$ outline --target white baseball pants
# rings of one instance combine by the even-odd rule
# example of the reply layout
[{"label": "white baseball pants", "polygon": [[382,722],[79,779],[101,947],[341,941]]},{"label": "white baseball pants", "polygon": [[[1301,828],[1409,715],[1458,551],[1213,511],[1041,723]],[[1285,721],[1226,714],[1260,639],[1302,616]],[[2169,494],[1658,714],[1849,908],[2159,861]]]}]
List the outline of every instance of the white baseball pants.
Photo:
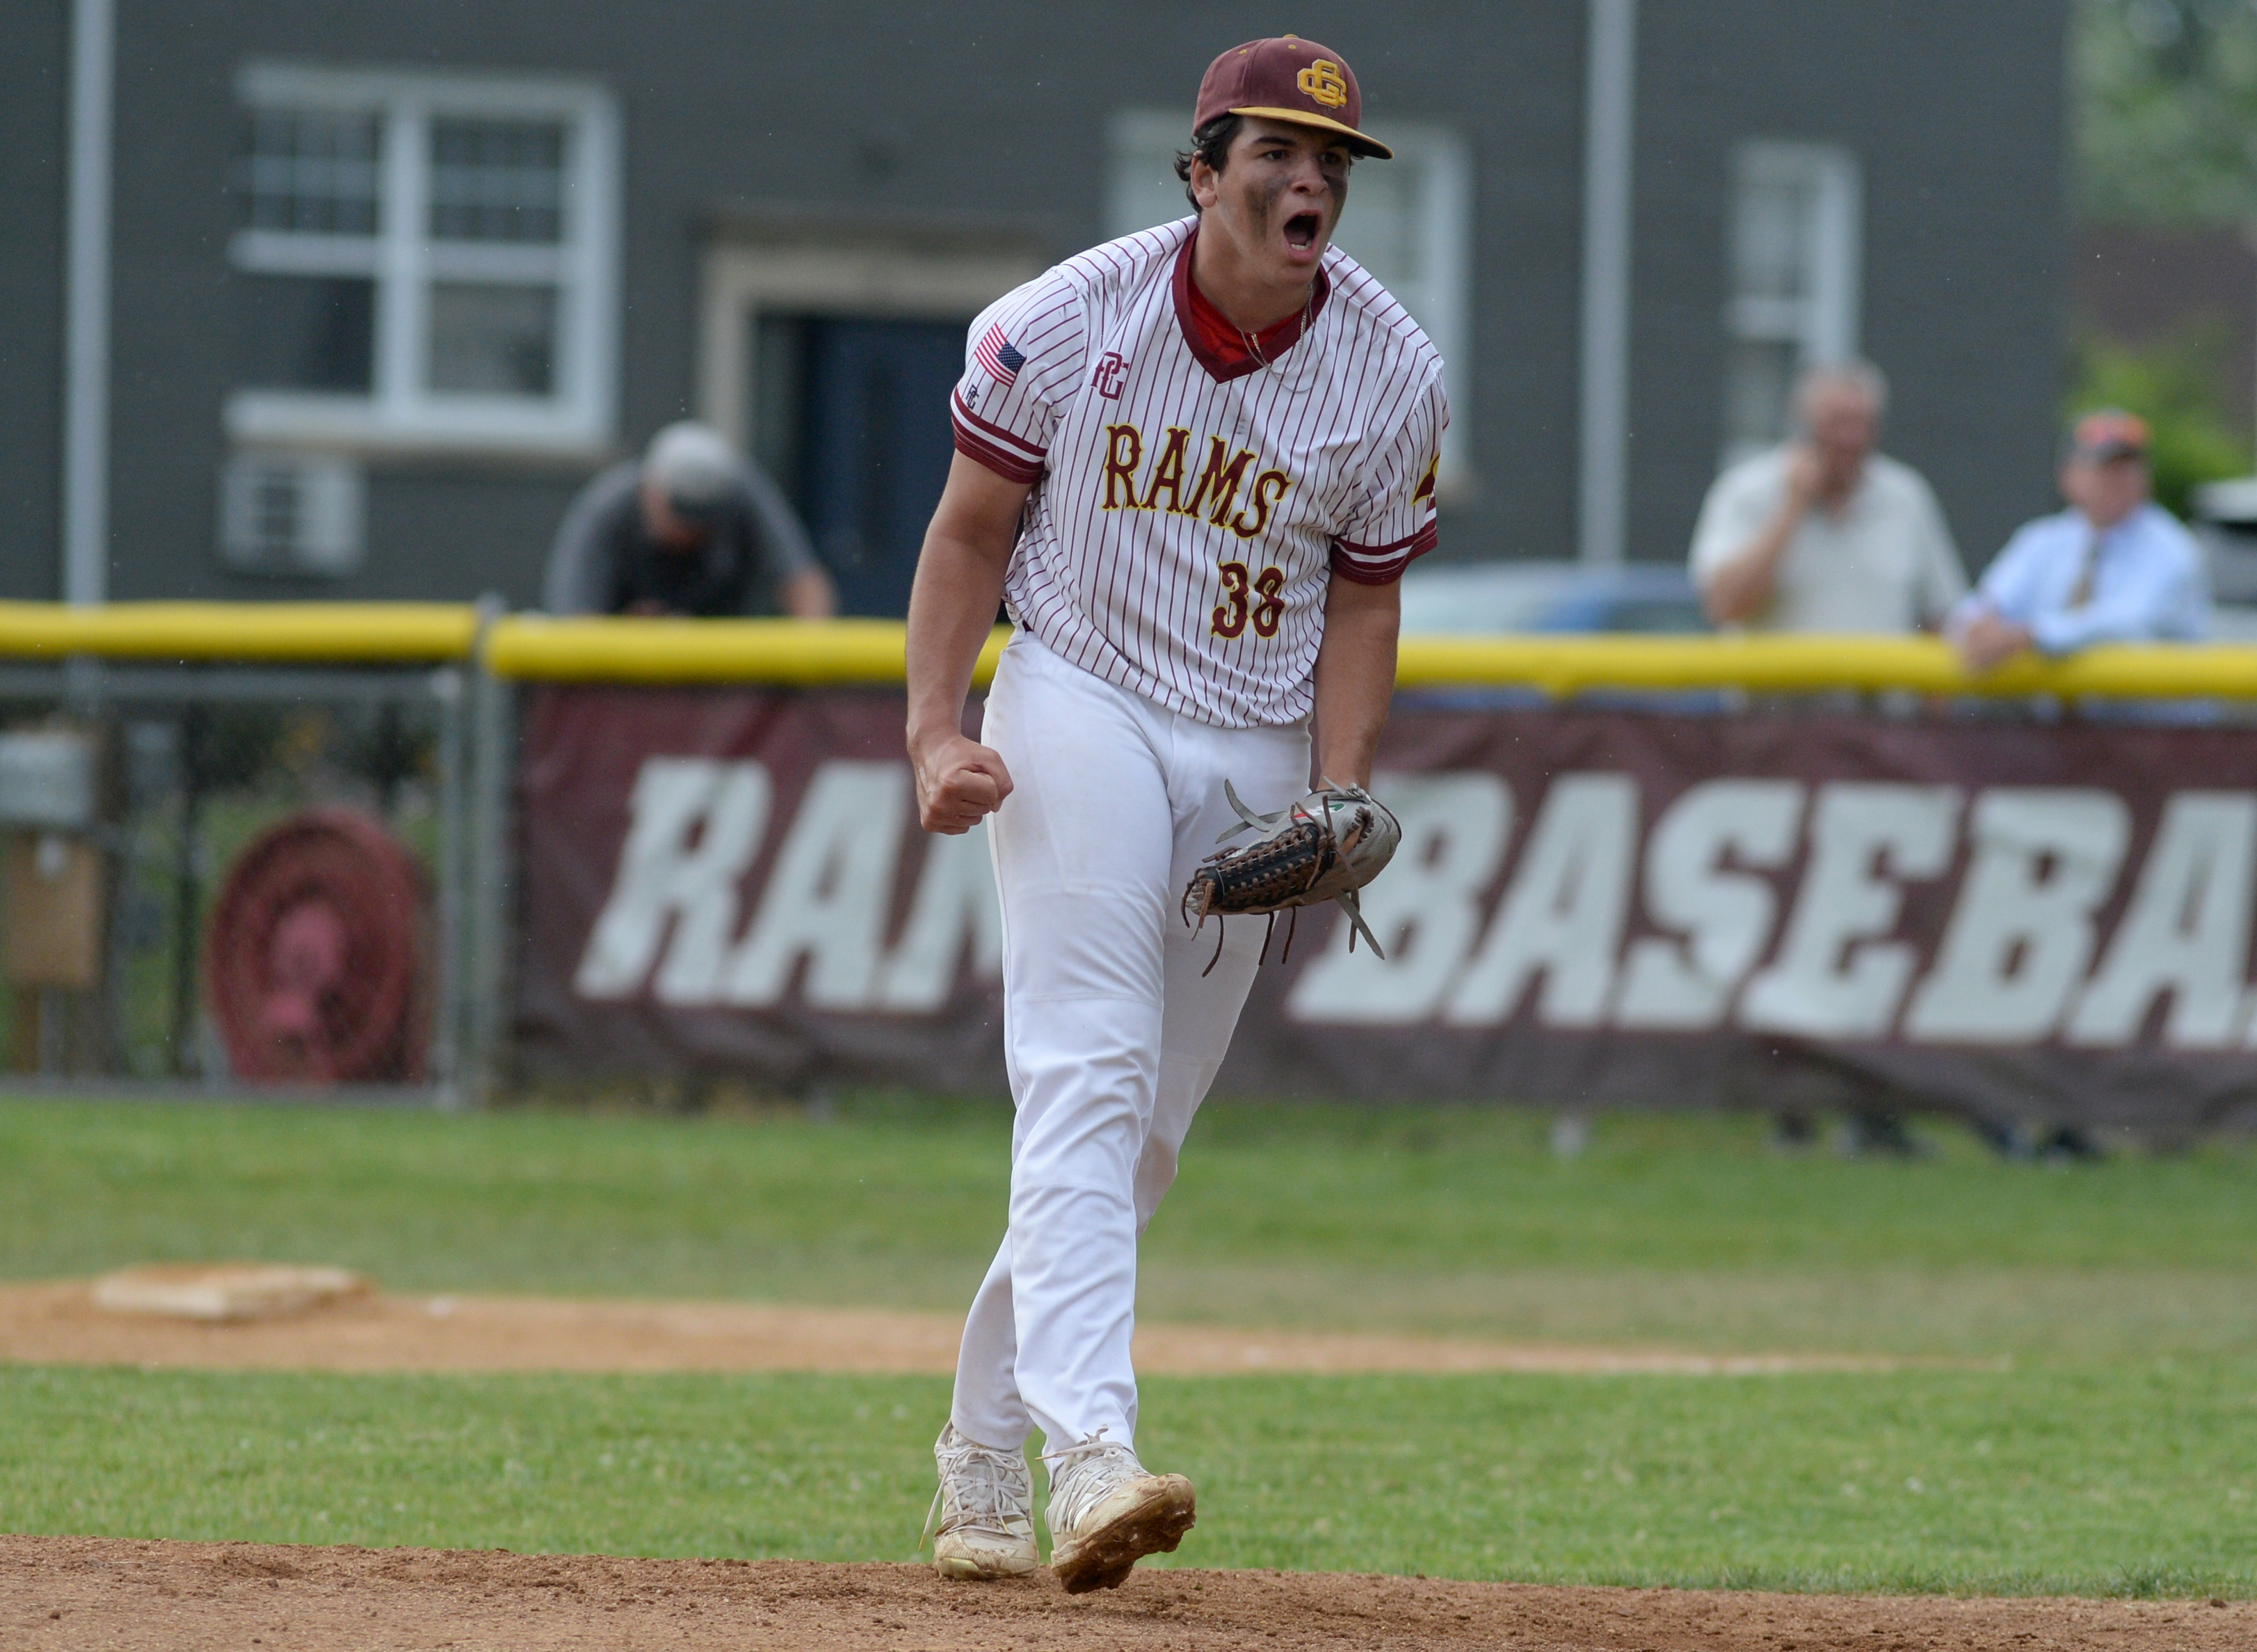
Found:
[{"label": "white baseball pants", "polygon": [[1235,817],[1222,794],[1227,777],[1250,808],[1267,813],[1303,795],[1310,779],[1307,725],[1231,730],[1196,722],[1068,663],[1022,631],[1006,649],[987,705],[982,739],[1003,756],[1015,788],[988,824],[1002,913],[1006,1060],[1016,1110],[1007,1235],[973,1301],[961,1345],[952,1415],[959,1432],[985,1444],[1016,1449],[1038,1428],[1053,1450],[1095,1435],[1133,1446],[1137,1399],[1131,1356],[1137,1239],[1174,1179],[1182,1141],[1223,1057],[1259,961],[1265,921],[1232,920],[1215,967],[1216,921],[1195,936],[1179,913],[1183,887]]}]

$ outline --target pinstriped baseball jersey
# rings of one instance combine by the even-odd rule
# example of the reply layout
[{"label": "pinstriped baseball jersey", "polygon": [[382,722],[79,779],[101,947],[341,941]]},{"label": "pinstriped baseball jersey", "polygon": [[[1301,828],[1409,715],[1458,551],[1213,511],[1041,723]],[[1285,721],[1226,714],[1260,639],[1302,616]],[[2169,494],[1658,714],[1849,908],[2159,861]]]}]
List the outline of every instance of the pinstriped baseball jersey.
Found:
[{"label": "pinstriped baseball jersey", "polygon": [[1329,573],[1374,585],[1390,582],[1435,542],[1433,478],[1447,411],[1439,355],[1417,325],[1376,280],[1336,248],[1327,252],[1309,310],[1263,336],[1260,356],[1234,362],[1206,343],[1190,270],[1196,218],[1099,245],[1007,295],[974,321],[952,409],[958,450],[1008,479],[1035,483],[1006,578],[1013,619],[1065,660],[1180,713],[1225,728],[1292,723],[1309,715]]}]

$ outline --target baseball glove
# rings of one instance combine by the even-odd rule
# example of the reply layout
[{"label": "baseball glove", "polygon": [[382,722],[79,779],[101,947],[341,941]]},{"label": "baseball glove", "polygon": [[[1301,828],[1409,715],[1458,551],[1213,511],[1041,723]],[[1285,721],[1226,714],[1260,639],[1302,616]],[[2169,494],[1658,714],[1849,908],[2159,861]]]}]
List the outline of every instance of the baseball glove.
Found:
[{"label": "baseball glove", "polygon": [[1200,864],[1186,888],[1181,906],[1186,922],[1199,929],[1208,916],[1267,915],[1273,927],[1277,913],[1323,902],[1337,901],[1351,921],[1350,951],[1359,933],[1383,961],[1384,953],[1361,914],[1357,892],[1385,868],[1400,842],[1401,828],[1394,815],[1361,787],[1341,787],[1330,783],[1278,812],[1261,816],[1249,810],[1226,780],[1225,797],[1242,819],[1218,839],[1221,843],[1249,830],[1256,834],[1251,841],[1217,851]]}]

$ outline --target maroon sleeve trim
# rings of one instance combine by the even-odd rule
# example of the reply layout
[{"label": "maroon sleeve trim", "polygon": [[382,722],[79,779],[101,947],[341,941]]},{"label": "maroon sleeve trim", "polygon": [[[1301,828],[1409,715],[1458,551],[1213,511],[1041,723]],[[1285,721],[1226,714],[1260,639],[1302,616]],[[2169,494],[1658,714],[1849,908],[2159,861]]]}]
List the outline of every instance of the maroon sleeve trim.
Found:
[{"label": "maroon sleeve trim", "polygon": [[1400,578],[1412,560],[1433,549],[1439,542],[1436,524],[1431,521],[1413,535],[1383,546],[1368,547],[1335,540],[1330,559],[1331,571],[1353,582],[1375,586],[1390,584]]},{"label": "maroon sleeve trim", "polygon": [[1040,480],[1045,467],[1041,462],[1024,459],[981,437],[959,422],[952,424],[955,450],[1007,480],[1016,483],[1032,484]]},{"label": "maroon sleeve trim", "polygon": [[966,426],[1034,460],[1039,461],[1046,457],[1046,450],[1037,446],[1008,429],[980,417],[965,404],[960,391],[952,393],[952,415],[960,427]]}]

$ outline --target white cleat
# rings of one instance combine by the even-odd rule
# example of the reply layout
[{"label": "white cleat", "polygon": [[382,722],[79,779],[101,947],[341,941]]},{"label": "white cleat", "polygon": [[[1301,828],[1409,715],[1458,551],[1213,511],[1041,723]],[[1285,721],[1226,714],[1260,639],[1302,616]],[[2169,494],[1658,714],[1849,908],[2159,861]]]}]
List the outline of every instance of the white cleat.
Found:
[{"label": "white cleat", "polygon": [[1154,1552],[1172,1552],[1195,1521],[1195,1491],[1184,1476],[1149,1474],[1130,1449],[1093,1437],[1044,1458],[1054,1464],[1047,1516],[1052,1536],[1052,1568],[1068,1594],[1120,1586],[1138,1559]]},{"label": "white cleat", "polygon": [[940,1482],[925,1529],[933,1539],[935,1571],[940,1578],[958,1581],[984,1581],[1030,1574],[1039,1563],[1032,1516],[1032,1490],[1023,1454],[980,1444],[961,1435],[950,1422],[934,1446]]}]

